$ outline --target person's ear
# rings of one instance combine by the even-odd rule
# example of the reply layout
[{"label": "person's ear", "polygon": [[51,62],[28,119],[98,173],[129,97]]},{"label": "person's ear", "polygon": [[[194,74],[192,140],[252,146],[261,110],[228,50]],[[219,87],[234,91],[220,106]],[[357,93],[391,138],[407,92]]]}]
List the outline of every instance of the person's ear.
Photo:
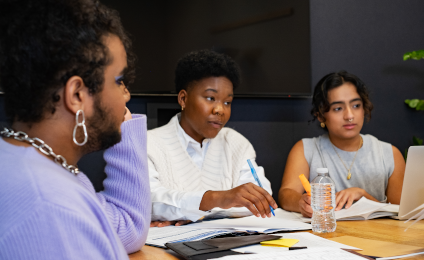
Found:
[{"label": "person's ear", "polygon": [[316,113],[316,115],[315,115],[319,122],[324,123],[325,122],[325,118],[320,115],[320,113]]},{"label": "person's ear", "polygon": [[129,91],[125,85],[123,85],[124,98],[126,103],[129,102],[129,101],[131,98],[130,92]]},{"label": "person's ear", "polygon": [[64,93],[64,102],[67,110],[71,111],[75,115],[79,109],[83,110],[89,108],[93,101],[88,89],[85,85],[81,77],[77,76],[72,76],[67,82],[65,86]]},{"label": "person's ear", "polygon": [[188,98],[188,94],[186,90],[182,89],[178,94],[178,102],[181,107],[181,108],[183,111],[186,106],[186,103]]}]

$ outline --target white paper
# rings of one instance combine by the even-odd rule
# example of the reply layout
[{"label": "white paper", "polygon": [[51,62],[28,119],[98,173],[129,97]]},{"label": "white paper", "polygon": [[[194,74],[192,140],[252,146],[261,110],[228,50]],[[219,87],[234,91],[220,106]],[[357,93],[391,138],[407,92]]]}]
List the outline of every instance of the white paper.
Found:
[{"label": "white paper", "polygon": [[256,244],[254,245],[247,246],[231,249],[231,250],[236,252],[243,253],[254,253],[256,254],[261,253],[278,252],[282,252],[287,251],[290,249],[287,247],[279,247],[263,246],[260,244]]},{"label": "white paper", "polygon": [[[324,247],[329,248],[333,248],[357,250],[362,250],[362,249],[350,246],[340,243],[323,238],[310,233],[304,232],[297,233],[292,233],[274,234],[272,235],[282,236],[283,238],[294,239],[300,240],[294,247],[307,247],[308,249],[315,248],[322,248]],[[271,247],[258,245],[249,246],[236,248],[230,250],[242,253],[254,253],[269,252],[268,249],[273,252],[286,251],[288,250],[288,248],[280,247]]]},{"label": "white paper", "polygon": [[235,255],[227,256],[219,258],[214,258],[221,260],[284,260],[307,260],[314,259],[337,260],[341,259],[346,260],[363,260],[364,258],[337,248],[314,248],[312,249],[308,249],[294,250],[282,252],[274,252],[254,254],[239,255]]},{"label": "white paper", "polygon": [[225,234],[231,233],[233,232],[228,230],[208,229],[188,228],[184,228],[172,226],[168,226],[164,227],[153,227],[149,228],[149,233],[145,244],[154,246],[165,247],[165,244],[168,243],[188,241],[193,241],[210,238],[220,235]]},{"label": "white paper", "polygon": [[417,255],[424,254],[424,252],[417,252],[419,253],[414,253],[410,254],[397,256],[389,257],[380,258],[376,258],[376,260],[385,260],[396,259],[408,257]]},{"label": "white paper", "polygon": [[272,216],[271,218],[264,218],[253,216],[246,217],[233,219],[221,219],[217,220],[203,221],[198,223],[194,223],[181,227],[194,228],[199,228],[203,229],[207,228],[218,229],[225,229],[242,230],[262,232],[269,233],[271,229],[272,232],[282,230],[308,230],[312,228],[310,224],[306,224],[301,221],[291,213],[280,209],[275,210],[276,216]]},{"label": "white paper", "polygon": [[362,249],[350,246],[330,240],[317,236],[311,233],[305,232],[300,232],[298,233],[289,233],[279,234],[282,235],[284,239],[285,238],[290,238],[297,239],[300,241],[294,246],[299,247],[318,248],[322,247],[350,249],[353,250],[362,250]]}]

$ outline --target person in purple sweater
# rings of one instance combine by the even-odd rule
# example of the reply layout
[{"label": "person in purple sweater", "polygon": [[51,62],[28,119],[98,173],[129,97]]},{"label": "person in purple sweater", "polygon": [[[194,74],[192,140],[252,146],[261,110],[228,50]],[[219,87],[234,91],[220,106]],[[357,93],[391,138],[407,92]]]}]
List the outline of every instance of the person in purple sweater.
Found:
[{"label": "person in purple sweater", "polygon": [[[130,97],[124,82],[131,82],[134,74],[134,57],[130,49],[131,43],[124,31],[117,13],[96,1],[88,0],[17,0],[0,2],[0,87],[4,90],[5,113],[12,126],[0,130],[0,259],[128,259],[128,254],[139,250],[145,243],[150,222],[151,207],[146,148],[146,117],[142,115],[132,115],[125,106]],[[84,154],[107,148],[105,156],[107,177],[104,183],[104,191],[96,193],[90,181],[77,167],[76,163]]]}]

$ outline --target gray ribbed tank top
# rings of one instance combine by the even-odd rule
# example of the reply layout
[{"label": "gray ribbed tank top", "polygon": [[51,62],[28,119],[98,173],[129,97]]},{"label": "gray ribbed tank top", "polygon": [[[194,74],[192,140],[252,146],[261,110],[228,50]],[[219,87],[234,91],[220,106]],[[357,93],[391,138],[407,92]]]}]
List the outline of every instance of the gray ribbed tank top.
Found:
[{"label": "gray ribbed tank top", "polygon": [[[378,200],[385,203],[387,199],[385,193],[388,184],[388,180],[394,170],[394,158],[391,144],[379,140],[371,135],[361,135],[363,139],[363,145],[358,152],[354,163],[351,169],[351,179],[347,180],[348,172],[335,152],[329,138],[327,133],[319,137],[302,139],[304,148],[304,154],[310,169],[309,181],[311,181],[317,176],[316,169],[324,167],[329,169],[329,174],[335,184],[336,192],[353,187],[357,187],[361,188]],[[341,150],[336,147],[334,147],[348,168],[352,162],[356,152],[349,152]]]}]

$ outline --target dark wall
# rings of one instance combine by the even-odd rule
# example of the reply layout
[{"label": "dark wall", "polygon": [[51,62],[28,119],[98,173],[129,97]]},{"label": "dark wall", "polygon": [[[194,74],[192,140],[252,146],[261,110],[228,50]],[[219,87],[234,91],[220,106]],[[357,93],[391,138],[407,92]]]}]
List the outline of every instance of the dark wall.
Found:
[{"label": "dark wall", "polygon": [[[309,0],[266,0],[256,1],[234,0],[230,1],[224,0],[158,0],[152,1],[110,0],[102,0],[103,3],[121,12],[122,22],[125,27],[134,38],[134,52],[141,58],[138,67],[136,80],[131,87],[133,93],[175,93],[174,83],[174,71],[177,61],[185,54],[193,50],[210,49],[227,54],[234,58],[244,72],[244,80],[235,92],[253,95],[259,94],[264,95],[310,95],[310,50],[309,27]],[[213,28],[219,27],[254,18],[259,16],[275,17],[267,21],[257,22],[230,30],[214,31]],[[290,14],[282,15],[281,11],[291,11]],[[271,16],[276,12],[280,12],[280,17]]]},{"label": "dark wall", "polygon": [[368,86],[371,91],[371,99],[375,106],[370,123],[364,127],[363,133],[373,134],[380,139],[389,142],[403,150],[409,146],[413,135],[424,137],[424,127],[423,114],[411,110],[402,102],[407,98],[424,98],[424,61],[403,61],[402,56],[405,52],[424,48],[424,35],[420,29],[424,24],[424,2],[419,0],[376,0],[372,1],[360,0],[320,0],[311,2],[311,23],[312,81],[316,82],[325,74],[337,70],[344,69],[359,76]]},{"label": "dark wall", "polygon": [[[424,35],[421,29],[424,24],[424,1],[418,0],[314,0],[310,2],[312,83],[314,84],[327,73],[344,69],[359,76],[368,86],[371,92],[371,99],[375,106],[371,121],[364,126],[362,133],[369,133],[384,141],[392,143],[402,151],[411,144],[412,136],[424,137],[424,114],[408,109],[402,100],[409,98],[424,98],[424,61],[402,61],[402,53],[424,48]],[[273,99],[235,98],[233,105],[233,113],[228,125],[246,136],[252,143],[256,150],[258,163],[265,167],[265,171],[272,184],[275,199],[279,189],[287,155],[294,143],[304,137],[316,136],[322,133],[316,122],[308,126],[311,99]],[[133,97],[128,106],[132,112],[147,113],[147,103],[176,103],[176,97]],[[101,186],[103,163],[95,165],[85,157],[80,163],[81,168],[89,175],[99,190]],[[0,121],[4,121],[4,116],[0,110]],[[98,159],[101,154],[88,155]],[[0,104],[5,103],[0,95]],[[140,57],[140,64],[144,60]]]}]

